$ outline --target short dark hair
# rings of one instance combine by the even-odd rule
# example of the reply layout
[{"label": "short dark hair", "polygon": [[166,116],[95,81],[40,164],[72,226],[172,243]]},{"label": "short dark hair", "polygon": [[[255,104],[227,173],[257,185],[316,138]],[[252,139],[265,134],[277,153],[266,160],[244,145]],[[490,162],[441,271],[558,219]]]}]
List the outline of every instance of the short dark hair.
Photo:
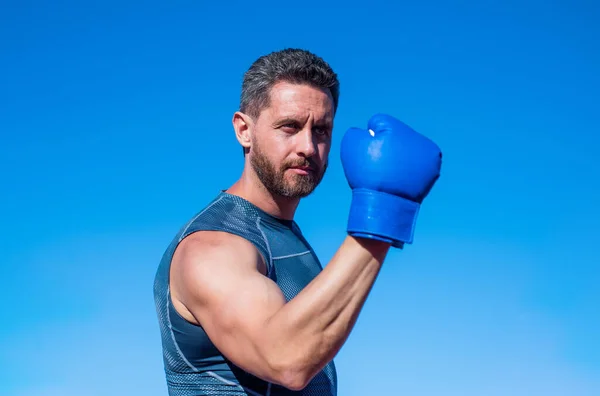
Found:
[{"label": "short dark hair", "polygon": [[244,74],[240,103],[240,111],[256,119],[262,110],[269,106],[270,90],[276,83],[284,81],[290,83],[305,84],[324,89],[329,89],[333,99],[334,114],[337,110],[339,98],[339,82],[337,76],[328,63],[318,56],[306,50],[300,49],[288,48],[259,57]]}]

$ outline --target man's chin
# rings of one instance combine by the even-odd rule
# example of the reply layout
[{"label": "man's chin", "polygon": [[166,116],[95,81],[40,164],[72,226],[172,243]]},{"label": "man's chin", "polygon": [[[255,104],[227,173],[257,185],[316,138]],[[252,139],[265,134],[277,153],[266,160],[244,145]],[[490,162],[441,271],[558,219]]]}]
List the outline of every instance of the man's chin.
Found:
[{"label": "man's chin", "polygon": [[309,195],[314,191],[314,187],[304,186],[300,186],[295,183],[288,183],[284,186],[280,186],[279,188],[270,188],[271,193],[289,199],[298,199],[303,198]]},{"label": "man's chin", "polygon": [[315,185],[311,185],[313,186],[304,186],[300,187],[296,186],[296,188],[286,190],[289,192],[288,196],[292,198],[304,198],[308,196],[313,193],[317,186]]}]

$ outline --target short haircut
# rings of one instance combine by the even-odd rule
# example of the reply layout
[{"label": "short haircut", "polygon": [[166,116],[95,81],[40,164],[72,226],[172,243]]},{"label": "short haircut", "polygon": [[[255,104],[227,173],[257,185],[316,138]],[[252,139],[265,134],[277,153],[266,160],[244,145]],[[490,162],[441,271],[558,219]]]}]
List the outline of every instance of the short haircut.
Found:
[{"label": "short haircut", "polygon": [[253,118],[257,118],[262,110],[270,105],[270,90],[277,82],[286,82],[300,84],[306,84],[318,88],[329,89],[333,99],[334,114],[337,110],[339,97],[339,82],[336,74],[325,60],[306,50],[289,48],[263,55],[253,63],[244,75],[240,103],[240,111],[249,115]]}]

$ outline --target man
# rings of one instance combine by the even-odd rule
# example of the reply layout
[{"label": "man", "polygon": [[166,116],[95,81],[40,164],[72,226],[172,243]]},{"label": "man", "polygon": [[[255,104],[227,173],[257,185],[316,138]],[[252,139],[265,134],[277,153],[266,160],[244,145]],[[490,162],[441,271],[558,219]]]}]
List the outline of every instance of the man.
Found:
[{"label": "man", "polygon": [[353,194],[348,223],[348,235],[331,261],[324,269],[293,218],[300,200],[316,188],[326,171],[339,92],[337,76],[326,62],[308,51],[288,49],[260,57],[245,74],[242,90],[240,110],[233,115],[233,128],[244,151],[245,163],[240,179],[228,189],[222,191],[181,229],[166,251],[156,274],[154,292],[161,333],[165,368],[169,392],[171,396],[205,395],[337,395],[337,380],[333,359],[347,338],[368,295],[389,249],[411,243],[418,208],[440,174],[441,153],[435,144],[392,117],[378,114],[369,121],[369,130],[351,128],[344,136],[341,149],[342,164]]}]

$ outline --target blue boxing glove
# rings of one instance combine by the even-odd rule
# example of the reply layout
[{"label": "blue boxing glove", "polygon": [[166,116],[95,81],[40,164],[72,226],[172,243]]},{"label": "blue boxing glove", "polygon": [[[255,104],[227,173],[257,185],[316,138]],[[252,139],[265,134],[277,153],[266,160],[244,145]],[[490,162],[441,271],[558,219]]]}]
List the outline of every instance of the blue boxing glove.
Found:
[{"label": "blue boxing glove", "polygon": [[346,232],[356,237],[374,239],[390,243],[394,247],[402,248],[405,243],[412,243],[418,213],[422,202],[440,176],[442,157],[441,149],[428,138],[418,133],[397,119],[388,115],[376,114],[368,121],[368,129],[350,128],[344,135],[341,145],[341,160],[345,175],[352,190],[352,199]]}]

